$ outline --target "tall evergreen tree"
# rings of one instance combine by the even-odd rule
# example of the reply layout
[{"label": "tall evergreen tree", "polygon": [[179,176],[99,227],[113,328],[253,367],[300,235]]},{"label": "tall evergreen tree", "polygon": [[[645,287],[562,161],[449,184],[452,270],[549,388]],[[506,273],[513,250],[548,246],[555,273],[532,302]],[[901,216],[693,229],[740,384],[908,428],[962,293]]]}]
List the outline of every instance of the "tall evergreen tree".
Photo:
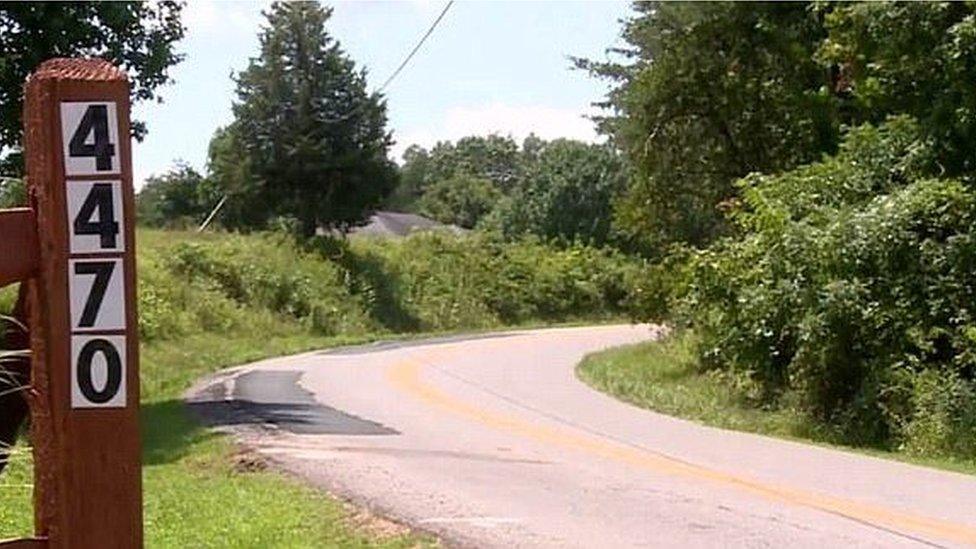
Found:
[{"label": "tall evergreen tree", "polygon": [[343,229],[364,221],[368,215],[395,186],[396,170],[386,153],[393,140],[386,128],[386,105],[379,93],[367,93],[365,70],[359,70],[325,29],[333,10],[312,2],[276,3],[265,13],[267,24],[260,33],[260,53],[237,78],[237,100],[234,106],[234,135],[249,167],[249,177],[238,180],[251,187],[250,192],[235,192],[232,196],[258,198],[267,217],[284,216],[295,218],[301,235],[312,236],[318,227]]}]

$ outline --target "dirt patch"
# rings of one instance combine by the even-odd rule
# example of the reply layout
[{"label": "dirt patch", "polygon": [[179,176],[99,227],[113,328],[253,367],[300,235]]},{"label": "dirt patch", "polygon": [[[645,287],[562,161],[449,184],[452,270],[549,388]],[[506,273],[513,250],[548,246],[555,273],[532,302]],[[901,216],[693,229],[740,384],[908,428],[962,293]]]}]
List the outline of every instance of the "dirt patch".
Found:
[{"label": "dirt patch", "polygon": [[234,472],[243,474],[261,472],[266,471],[269,467],[268,461],[256,451],[245,448],[240,448],[232,457]]},{"label": "dirt patch", "polygon": [[367,509],[358,506],[349,502],[344,502],[343,506],[347,516],[346,521],[350,527],[373,538],[384,540],[405,536],[413,532],[409,527],[373,513]]}]

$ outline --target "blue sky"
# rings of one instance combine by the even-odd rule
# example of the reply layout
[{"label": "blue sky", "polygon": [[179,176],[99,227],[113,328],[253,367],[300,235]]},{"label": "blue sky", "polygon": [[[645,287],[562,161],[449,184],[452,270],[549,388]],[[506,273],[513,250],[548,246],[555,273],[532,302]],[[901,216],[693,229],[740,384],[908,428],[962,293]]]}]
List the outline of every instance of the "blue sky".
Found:
[{"label": "blue sky", "polygon": [[[630,8],[626,2],[475,2],[457,1],[418,54],[385,92],[391,129],[397,142],[391,153],[396,157],[412,142],[430,146],[436,141],[492,132],[511,135],[519,140],[532,131],[545,138],[565,137],[596,141],[591,122],[582,116],[594,112],[590,103],[603,97],[607,85],[571,68],[568,55],[604,59],[608,47],[621,44],[619,19],[629,16]],[[257,35],[265,3],[191,1],[183,13],[188,35],[177,47],[187,58],[171,72],[175,82],[161,89],[163,104],[138,104],[133,115],[148,122],[150,132],[144,142],[135,146],[134,168],[137,187],[150,174],[165,172],[179,158],[202,170],[205,166],[207,145],[215,129],[230,122],[234,85],[229,75],[246,67],[249,59],[258,53]],[[371,90],[379,86],[392,72],[445,5],[445,0],[386,2],[335,2],[329,30],[356,63],[367,68]]]}]

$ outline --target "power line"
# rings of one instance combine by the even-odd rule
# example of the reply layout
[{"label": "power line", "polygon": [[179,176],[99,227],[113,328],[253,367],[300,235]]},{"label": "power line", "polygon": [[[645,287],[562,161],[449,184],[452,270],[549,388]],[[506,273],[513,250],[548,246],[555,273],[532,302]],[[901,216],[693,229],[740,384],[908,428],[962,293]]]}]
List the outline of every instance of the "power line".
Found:
[{"label": "power line", "polygon": [[377,93],[382,92],[400,73],[419,50],[441,21],[454,3],[454,0],[449,0],[441,12],[418,42],[397,68],[378,89]]},{"label": "power line", "polygon": [[[427,40],[453,5],[455,0],[449,0],[438,16],[413,48],[407,55],[395,70],[374,93],[382,93],[402,71]],[[328,119],[323,122],[327,123],[334,123],[343,121],[349,118],[358,112],[367,102],[363,101],[343,115],[333,119]]]}]

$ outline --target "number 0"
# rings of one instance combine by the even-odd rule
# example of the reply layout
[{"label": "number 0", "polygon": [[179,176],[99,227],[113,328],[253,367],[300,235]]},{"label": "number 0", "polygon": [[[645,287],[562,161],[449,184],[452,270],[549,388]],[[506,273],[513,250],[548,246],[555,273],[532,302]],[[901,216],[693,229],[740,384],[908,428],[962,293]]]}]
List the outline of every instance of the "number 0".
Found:
[{"label": "number 0", "polygon": [[[112,400],[116,395],[121,387],[123,370],[122,361],[118,351],[112,343],[104,339],[92,339],[85,344],[79,352],[76,373],[76,382],[79,390],[88,401],[95,404],[104,404]],[[106,365],[107,374],[104,386],[100,389],[95,388],[93,378],[93,363],[95,356],[100,353],[103,355]]]}]

